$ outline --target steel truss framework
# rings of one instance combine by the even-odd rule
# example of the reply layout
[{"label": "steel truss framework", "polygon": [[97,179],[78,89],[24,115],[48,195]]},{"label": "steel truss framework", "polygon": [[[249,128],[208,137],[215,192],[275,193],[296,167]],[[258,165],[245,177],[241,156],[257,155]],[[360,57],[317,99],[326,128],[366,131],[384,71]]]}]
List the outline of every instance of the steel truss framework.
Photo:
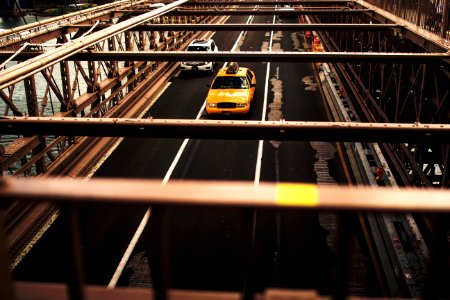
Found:
[{"label": "steel truss framework", "polygon": [[391,1],[375,0],[366,0],[366,2],[377,6],[384,10],[389,12],[418,26],[434,33],[442,37],[443,38],[450,39],[450,22],[449,18],[450,2],[449,0],[423,0],[409,1],[395,0]]},{"label": "steel truss framework", "polygon": [[[181,1],[161,10],[149,12],[146,8],[151,1],[145,0],[135,1],[124,0],[88,10],[63,16],[5,31],[0,34],[1,50],[17,51],[16,56],[2,64],[2,78],[8,83],[0,91],[0,97],[4,103],[0,107],[3,115],[28,116],[67,116],[90,117],[122,116],[137,117],[143,113],[151,96],[158,92],[157,87],[147,92],[148,82],[158,82],[163,74],[174,70],[174,64],[154,61],[124,62],[103,60],[97,61],[71,61],[67,60],[72,54],[89,47],[90,51],[121,51],[180,50],[188,44],[191,39],[203,37],[203,32],[156,30],[124,30],[138,24],[217,23],[219,18],[207,16],[173,17],[163,16],[164,12],[186,1]],[[31,136],[7,136],[2,133],[2,141],[0,149],[0,164],[3,175],[12,174],[16,176],[47,174],[62,171],[58,166],[60,156],[65,153],[75,153],[89,142],[84,138]],[[20,55],[24,49],[40,49],[48,55],[45,59],[38,57],[33,64],[30,59],[20,64]],[[10,78],[6,74],[21,66],[33,66],[34,70],[29,69],[21,78],[13,74]],[[132,18],[127,9],[141,12],[140,16]],[[112,30],[107,32],[97,31],[96,26],[106,26]],[[69,28],[68,26],[81,25],[81,28]],[[91,44],[80,43],[91,39]]]},{"label": "steel truss framework", "polygon": [[[419,59],[411,59],[409,63],[375,62],[352,62],[348,61],[337,65],[338,69],[346,79],[347,89],[352,92],[359,108],[358,112],[366,121],[373,122],[411,123],[415,122],[432,123],[449,123],[449,104],[448,97],[449,67],[448,62],[443,61],[438,64],[428,64]],[[383,144],[383,148],[393,162],[402,173],[403,184],[425,186],[435,185],[448,187],[449,183],[449,144],[444,141],[436,144],[407,142],[400,144]],[[330,30],[318,32],[327,51],[362,52],[400,52],[417,53],[432,52],[436,51],[436,45],[423,38],[420,46],[405,38],[405,31],[344,31]],[[319,23],[360,23],[377,22],[371,14],[362,14],[358,16],[331,15],[311,16],[311,21]],[[386,19],[383,21],[391,23],[397,21]],[[445,47],[440,50],[446,53]]]},{"label": "steel truss framework", "polygon": [[[255,131],[248,134],[248,138],[263,137],[299,139],[296,133],[320,135],[325,139],[334,131],[339,140],[357,139],[389,142],[382,145],[387,156],[396,167],[404,185],[449,187],[448,167],[449,163],[448,125],[441,127],[437,124],[449,124],[448,80],[447,48],[398,24],[396,19],[381,15],[363,1],[276,1],[245,1],[245,5],[262,5],[258,11],[244,7],[238,10],[232,9],[236,2],[216,1],[200,2],[180,0],[154,11],[147,11],[151,0],[123,0],[106,5],[6,31],[0,33],[0,51],[14,51],[15,57],[4,61],[0,69],[0,98],[4,101],[0,108],[6,118],[0,122],[7,125],[13,116],[29,118],[25,119],[16,118],[24,124],[11,123],[1,131],[0,166],[3,175],[24,176],[54,175],[85,176],[92,166],[114,143],[116,138],[96,138],[77,135],[76,127],[63,119],[77,116],[85,131],[92,135],[91,125],[104,121],[103,126],[108,126],[107,117],[115,127],[121,124],[121,118],[137,118],[142,117],[165,77],[176,69],[173,56],[179,55],[191,39],[208,36],[200,30],[231,30],[206,25],[220,23],[224,14],[286,14],[273,5],[294,4],[296,11],[303,21],[310,19],[314,24],[302,24],[288,30],[315,30],[328,53],[313,53],[309,56],[324,61],[326,57],[338,56],[344,52],[362,52],[357,59],[350,61],[351,54],[341,58],[336,68],[347,83],[346,91],[358,107],[358,113],[366,123],[348,125],[344,123],[314,124],[269,124],[254,124]],[[408,20],[413,16],[420,20],[419,25],[443,37],[444,24],[448,24],[448,17],[435,17],[428,21],[420,6],[412,7],[401,0],[391,1],[372,1]],[[213,122],[195,128],[186,121],[170,124],[160,123],[155,135],[205,137],[203,130],[222,130],[223,137],[234,130],[244,130],[249,124],[236,124],[222,128]],[[149,55],[141,60],[125,59],[125,54],[140,52],[144,54],[151,51],[158,55],[167,53],[163,61]],[[45,122],[47,117],[62,118],[59,132],[54,129],[55,121],[49,127],[32,122],[34,116]],[[71,163],[82,157],[90,157],[83,169],[72,169]],[[392,53],[393,63],[376,61],[376,57],[383,57],[374,52]],[[131,135],[130,121],[128,125],[115,134]],[[298,59],[284,52],[285,58],[272,55],[271,59]],[[138,134],[149,133],[140,126],[134,129]],[[180,134],[174,129],[185,125],[188,129]],[[241,52],[234,59],[250,59]],[[433,63],[424,63],[423,58],[434,59]],[[232,53],[221,53],[223,60]],[[260,52],[252,58],[261,60]],[[426,3],[430,0],[420,0],[413,3]],[[266,29],[282,30],[268,25]],[[400,64],[401,53],[407,53]],[[41,55],[28,59],[25,55],[36,55]],[[448,10],[448,1],[431,1],[445,3]],[[262,26],[251,30],[265,30]],[[416,203],[424,203],[420,196]],[[393,133],[387,137],[384,132]],[[403,128],[397,123],[405,123]]]},{"label": "steel truss framework", "polygon": [[[217,25],[222,14],[282,14],[275,5],[291,4],[304,21],[307,14],[314,24],[285,25],[284,30],[313,30],[320,35],[328,53],[317,53],[275,54],[265,59],[280,60],[339,61],[338,68],[351,84],[346,89],[353,94],[363,121],[393,123],[448,123],[448,87],[442,82],[448,82],[448,66],[444,60],[447,51],[424,37],[420,47],[404,37],[411,33],[393,19],[381,17],[362,1],[301,1],[301,5],[295,1],[247,1],[237,10],[234,2],[218,1],[177,1],[161,9],[148,12],[148,0],[123,1],[110,4],[10,30],[0,33],[0,50],[17,51],[15,60],[28,60],[15,65],[11,62],[1,66],[6,68],[0,72],[0,97],[4,103],[0,108],[5,116],[135,117],[141,116],[148,102],[135,103],[136,99],[148,99],[152,93],[140,98],[145,92],[142,87],[151,80],[156,81],[163,72],[169,72],[175,64],[166,62],[181,59],[183,49],[191,39],[202,35],[201,30],[222,30],[239,29],[239,24]],[[3,175],[47,174],[57,165],[59,156],[69,150],[83,147],[82,138],[64,137],[46,137],[40,136],[14,138],[3,136],[0,163]],[[403,165],[404,184],[449,186],[448,168],[449,144],[425,144],[413,143],[384,145],[398,165]],[[259,53],[222,53],[219,60],[235,59],[264,61]],[[282,25],[255,24],[247,30],[282,29]],[[260,5],[258,10],[249,9],[248,5]],[[442,16],[440,28],[449,21]],[[432,64],[424,64],[424,58],[434,60]],[[388,4],[377,4],[392,11]],[[423,20],[416,8],[416,19]],[[20,103],[20,98],[25,98],[27,103]],[[374,61],[378,57],[386,61]],[[26,58],[43,53],[35,58]],[[392,58],[387,64],[386,57]]]}]

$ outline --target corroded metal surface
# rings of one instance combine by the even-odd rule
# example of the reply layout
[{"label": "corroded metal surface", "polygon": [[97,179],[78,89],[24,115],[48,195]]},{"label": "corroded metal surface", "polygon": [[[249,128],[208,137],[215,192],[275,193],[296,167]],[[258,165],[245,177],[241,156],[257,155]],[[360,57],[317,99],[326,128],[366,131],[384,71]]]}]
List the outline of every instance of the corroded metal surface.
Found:
[{"label": "corroded metal surface", "polygon": [[[450,53],[422,53],[360,52],[295,52],[279,51],[275,53],[253,51],[249,52],[220,51],[216,53],[211,53],[176,51],[99,51],[93,52],[83,51],[73,55],[65,61],[102,61],[106,60],[113,61],[142,61],[146,60],[157,61],[192,61],[205,59],[215,61],[272,62],[373,62],[400,63],[410,62],[412,60],[419,60],[425,63],[438,63],[444,60],[450,59]],[[34,58],[40,54],[24,53],[23,58]],[[3,53],[7,56],[11,53]],[[0,52],[0,58],[3,56]]]},{"label": "corroded metal surface", "polygon": [[440,189],[388,188],[377,188],[375,193],[373,187],[358,187],[305,184],[301,183],[261,183],[256,188],[252,182],[232,181],[173,180],[166,184],[161,184],[161,180],[127,179],[92,179],[88,181],[82,179],[60,178],[38,179],[29,180],[25,179],[4,178],[1,183],[0,190],[0,199],[43,199],[61,202],[86,202],[159,204],[168,205],[183,205],[251,207],[266,207],[341,210],[390,211],[450,212],[449,191]]},{"label": "corroded metal surface", "polygon": [[6,118],[0,119],[0,131],[10,134],[23,133],[31,135],[43,135],[52,133],[58,135],[122,137],[123,136],[163,138],[163,137],[178,138],[227,139],[260,140],[309,140],[379,142],[424,142],[435,143],[444,140],[450,140],[450,125],[438,124],[408,124],[345,122],[300,122],[280,120],[258,121],[216,120],[150,119],[93,118],[49,118],[24,117],[20,118]]},{"label": "corroded metal surface", "polygon": [[[114,109],[114,114],[120,117],[120,112],[133,111],[132,103],[142,110],[146,107],[144,100],[150,101],[148,96],[144,98],[136,97],[138,91],[142,92],[142,88],[149,85],[138,85],[150,81],[160,84],[164,83],[157,79],[171,68],[166,62],[143,61],[119,65],[118,63],[102,59],[92,62],[66,60],[58,56],[64,48],[75,53],[86,45],[85,41],[91,39],[93,42],[88,51],[110,51],[116,49],[138,50],[179,50],[186,46],[191,39],[204,36],[202,32],[197,33],[176,31],[148,30],[142,29],[122,33],[120,28],[129,29],[134,25],[144,23],[150,24],[154,23],[197,22],[214,19],[210,17],[174,18],[160,17],[164,13],[184,1],[178,2],[158,10],[149,11],[148,6],[151,1],[144,0],[136,1],[123,0],[117,2],[23,26],[2,31],[0,35],[0,47],[5,51],[10,51],[8,56],[3,56],[5,68],[0,71],[5,84],[0,94],[5,104],[2,108],[4,115],[75,116],[101,117],[108,115],[110,110]],[[59,139],[56,144],[50,136],[37,143],[29,143],[19,151],[13,151],[21,140],[15,141],[13,136],[3,136],[2,143],[8,154],[2,158],[3,175],[14,174],[20,167],[20,173],[28,172],[26,166],[34,173],[54,168],[53,164],[59,160],[53,160],[71,148],[74,141],[73,137]],[[33,163],[22,164],[25,161],[38,163],[30,157],[37,156],[43,157],[47,155],[53,158],[39,161],[42,166],[35,170]],[[20,63],[25,58],[20,55],[29,52],[40,52],[40,57]],[[19,102],[23,94],[28,95],[33,112]],[[125,11],[128,7],[140,12],[139,16],[130,18]],[[68,25],[82,25],[79,29],[65,27]],[[48,41],[61,36],[56,44]],[[28,83],[26,93],[22,86],[22,82]],[[72,34],[72,39],[66,40],[66,33]],[[24,70],[23,76],[13,70]],[[158,91],[158,86],[154,86],[152,94]],[[5,76],[8,72],[12,77]],[[34,72],[34,77],[28,77]],[[110,42],[104,44],[105,39]],[[87,28],[82,26],[89,24]],[[80,43],[84,44],[80,49]]]},{"label": "corroded metal surface", "polygon": [[[448,16],[438,16],[438,11],[421,10],[408,6],[408,1],[378,1],[383,10],[360,1],[348,1],[345,8],[333,9],[327,6],[337,3],[323,0],[324,9],[295,8],[300,16],[309,15],[333,23],[356,23],[367,24],[380,22],[395,23],[402,26],[375,32],[369,27],[360,32],[328,30],[321,35],[325,50],[331,50],[331,54],[316,54],[316,60],[322,60],[334,54],[340,57],[338,69],[346,73],[347,90],[352,91],[367,119],[374,124],[381,121],[387,128],[357,128],[359,124],[344,125],[352,130],[365,130],[365,136],[352,136],[360,141],[380,129],[379,135],[390,130],[398,135],[410,131],[412,135],[390,136],[395,142],[407,138],[407,144],[386,145],[397,156],[399,169],[403,168],[409,184],[421,186],[434,181],[443,186],[448,185],[448,172],[433,174],[433,166],[438,165],[443,170],[448,170],[448,135],[443,135],[441,144],[411,143],[415,134],[421,143],[435,137],[437,130],[430,135],[430,129],[439,125],[419,125],[433,123],[448,123],[448,70],[445,60],[448,54],[438,54],[434,64],[424,64],[423,57],[430,58],[435,54],[422,55],[423,49],[438,52],[437,48],[448,50],[448,40],[444,40]],[[16,50],[22,48],[40,53],[39,58],[13,66],[1,72],[2,98],[5,102],[4,115],[30,115],[30,111],[14,104],[13,100],[18,83],[28,79],[32,73],[42,74],[44,91],[37,100],[42,107],[39,116],[68,115],[101,119],[119,111],[139,115],[132,106],[145,107],[148,94],[137,103],[123,101],[141,97],[142,93],[134,93],[139,86],[149,84],[149,74],[155,75],[162,65],[158,60],[118,64],[114,61],[112,51],[119,49],[130,51],[180,51],[194,35],[171,32],[175,28],[145,28],[145,23],[182,23],[213,22],[212,18],[186,17],[186,15],[223,14],[228,12],[220,11],[184,9],[185,13],[175,17],[166,14],[176,5],[152,12],[146,11],[144,5],[152,1],[119,1],[123,6],[107,7],[83,13],[64,16],[58,20],[0,33],[3,49]],[[213,192],[218,201],[212,204],[255,205],[284,205],[288,207],[331,207],[341,209],[395,209],[441,210],[447,212],[448,192],[430,189],[393,191],[385,190],[375,193],[371,190],[319,189],[319,196],[334,202],[316,202],[315,193],[308,194],[309,187],[297,195],[309,194],[300,200],[281,198],[281,202],[274,201],[273,195],[284,195],[272,187],[260,186],[265,192],[255,191],[254,187],[200,184],[208,189],[199,189],[198,184],[161,187],[160,182],[138,187],[141,182],[133,181],[135,185],[124,182],[123,190],[114,193],[110,181],[93,186],[58,179],[57,183],[3,181],[4,197],[21,196],[33,198],[39,193],[51,199],[58,197],[73,197],[77,200],[114,201],[132,198],[136,201],[148,201],[141,195],[153,195],[159,201],[171,198],[170,204],[201,203],[209,205]],[[87,158],[100,148],[93,143],[80,143],[81,139],[61,137],[56,141],[32,138],[28,141],[14,138],[4,149],[16,162],[33,157],[19,169],[3,175],[19,175],[34,168],[30,162],[46,155],[51,156],[56,147],[59,157],[70,161],[80,152]],[[365,52],[353,55],[371,58],[381,57],[378,52],[410,53],[402,58],[401,54],[391,54],[383,58],[392,58],[393,64],[388,64],[384,61],[359,63],[351,60],[352,54],[339,55],[343,52]],[[95,54],[98,62],[89,62],[86,68],[81,62],[67,63],[83,50],[87,56]],[[229,14],[263,14],[280,12],[274,9],[230,11],[227,7]],[[70,41],[61,40],[59,45],[40,45],[44,42],[67,33],[73,34]],[[289,124],[276,124],[275,129],[278,139],[288,132]],[[169,131],[167,123],[158,134],[165,137],[181,135]],[[294,297],[297,293],[265,294],[266,297]],[[327,123],[322,129],[324,138],[336,124]],[[35,92],[30,90],[29,98],[33,98],[32,115],[36,115]],[[60,126],[61,134],[80,134]],[[404,38],[416,35],[415,46]],[[46,111],[47,103],[53,104],[52,97],[56,99],[56,105]],[[185,126],[184,122],[170,124],[172,128]],[[317,5],[317,1],[304,1],[302,5]],[[224,123],[226,130],[233,130],[233,124]],[[362,196],[367,200],[374,196],[378,201],[360,201]],[[404,22],[403,18],[413,22],[418,28]],[[76,142],[86,147],[74,150]],[[191,200],[176,198],[181,196],[192,196]],[[90,22],[91,27],[75,26]],[[95,22],[106,23],[96,29]],[[272,197],[265,203],[257,202],[268,197]],[[405,126],[390,124],[404,121]],[[249,125],[238,124],[243,131]],[[65,292],[59,285],[59,297]],[[210,128],[216,131],[215,124],[207,124]],[[278,59],[292,59],[285,54]],[[53,127],[48,133],[59,133]],[[100,133],[101,127],[97,126],[94,132]],[[385,9],[398,14],[388,15]],[[122,125],[119,119],[112,126]],[[79,89],[80,81],[87,86]],[[47,165],[49,169],[55,166],[52,162]],[[131,134],[129,129],[120,134]],[[315,124],[309,130],[319,129]],[[276,60],[277,53],[269,59]],[[114,188],[123,187],[119,182]],[[54,66],[61,60],[62,66]],[[176,3],[196,4],[180,1]],[[432,17],[427,19],[424,12]],[[42,130],[42,126],[32,130]],[[337,197],[344,202],[336,202]]]}]

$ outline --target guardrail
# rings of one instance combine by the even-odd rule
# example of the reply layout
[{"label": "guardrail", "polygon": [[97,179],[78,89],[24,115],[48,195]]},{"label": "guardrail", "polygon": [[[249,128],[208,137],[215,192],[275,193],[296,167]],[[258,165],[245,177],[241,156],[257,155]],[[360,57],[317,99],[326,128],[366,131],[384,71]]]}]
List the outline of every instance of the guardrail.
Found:
[{"label": "guardrail", "polygon": [[[0,294],[3,299],[17,299],[15,295],[20,295],[19,299],[30,299],[39,295],[44,296],[48,299],[60,299],[67,290],[70,299],[85,299],[88,293],[90,299],[124,299],[132,294],[136,295],[136,290],[112,290],[105,287],[94,288],[85,286],[82,279],[83,270],[81,256],[79,252],[77,205],[92,203],[119,203],[152,205],[152,224],[161,232],[167,232],[166,208],[176,206],[200,206],[218,209],[225,207],[238,207],[244,210],[262,208],[271,209],[333,210],[339,213],[337,244],[337,280],[333,298],[342,299],[346,298],[347,248],[350,235],[347,213],[363,211],[410,211],[436,213],[441,214],[439,220],[435,225],[434,240],[430,255],[423,297],[435,299],[443,296],[442,292],[446,290],[446,275],[449,270],[446,262],[448,221],[444,214],[450,212],[450,191],[434,189],[407,189],[369,188],[338,186],[319,186],[310,184],[288,183],[263,183],[256,187],[253,182],[207,181],[172,181],[164,185],[158,180],[97,179],[88,181],[65,178],[31,179],[3,178],[0,182],[0,201],[52,201],[61,206],[63,212],[68,214],[70,222],[67,233],[72,247],[72,262],[68,265],[69,279],[68,285],[14,283],[9,273],[4,229],[0,226]],[[160,233],[158,245],[155,250],[160,258],[152,269],[153,289],[139,289],[137,300],[148,296],[152,299],[181,299],[170,287],[170,260],[168,256],[170,244],[166,235]],[[218,299],[220,294],[225,299],[253,299],[255,292],[250,284],[245,285],[241,293],[216,293],[211,297],[206,297],[205,291],[191,292],[190,299]],[[251,232],[251,221],[248,228],[242,228],[241,233],[245,236]],[[250,282],[250,265],[245,271],[246,282]],[[251,250],[246,248],[244,253],[251,255]]]},{"label": "guardrail", "polygon": [[366,2],[374,5],[416,25],[423,29],[430,31],[450,42],[450,22],[449,18],[450,6],[450,2],[448,1],[431,0],[417,1],[389,0],[391,1],[381,0],[368,0],[360,2]]}]

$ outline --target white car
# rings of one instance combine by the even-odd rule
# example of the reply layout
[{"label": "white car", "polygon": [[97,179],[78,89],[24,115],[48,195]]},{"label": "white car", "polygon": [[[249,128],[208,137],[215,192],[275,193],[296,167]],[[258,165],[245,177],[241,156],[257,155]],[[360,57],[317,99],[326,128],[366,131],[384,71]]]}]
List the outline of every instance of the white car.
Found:
[{"label": "white car", "polygon": [[[279,13],[279,18],[296,18],[297,16],[297,15],[293,6],[291,5],[283,5],[282,7],[278,8],[278,12],[279,11],[285,12],[280,14]],[[289,13],[290,12],[292,13]]]},{"label": "white car", "polygon": [[163,3],[154,3],[150,5],[149,4],[149,8],[153,10],[156,9],[164,7],[166,5]]},{"label": "white car", "polygon": [[[213,39],[196,39],[189,44],[186,51],[191,52],[189,51],[202,52],[218,52],[218,48]],[[181,71],[208,71],[212,74],[214,70],[215,62],[199,61],[186,61],[181,63]]]}]

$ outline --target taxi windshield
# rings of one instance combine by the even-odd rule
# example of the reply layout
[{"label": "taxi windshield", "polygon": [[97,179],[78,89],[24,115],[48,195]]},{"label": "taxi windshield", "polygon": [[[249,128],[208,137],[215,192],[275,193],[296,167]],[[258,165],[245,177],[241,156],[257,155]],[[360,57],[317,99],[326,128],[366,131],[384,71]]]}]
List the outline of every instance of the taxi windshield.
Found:
[{"label": "taxi windshield", "polygon": [[211,88],[214,89],[248,89],[248,83],[245,77],[227,76],[220,76],[215,79],[215,80]]}]

